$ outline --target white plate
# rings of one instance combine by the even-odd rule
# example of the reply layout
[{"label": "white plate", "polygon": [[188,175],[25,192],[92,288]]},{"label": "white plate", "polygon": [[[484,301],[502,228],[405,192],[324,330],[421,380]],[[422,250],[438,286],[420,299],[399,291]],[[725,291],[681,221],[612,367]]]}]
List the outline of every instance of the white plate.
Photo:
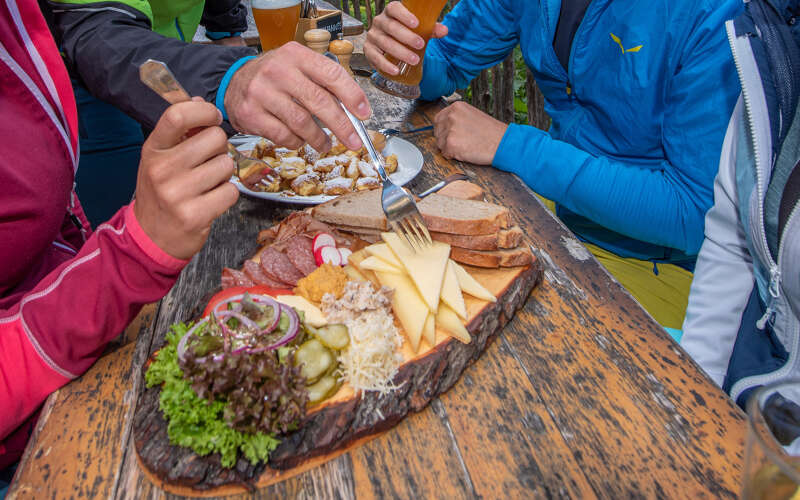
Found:
[{"label": "white plate", "polygon": [[[411,143],[398,137],[388,137],[385,147],[382,152],[384,157],[396,153],[398,160],[398,169],[388,177],[395,183],[401,186],[406,184],[418,175],[423,166],[423,156],[419,149]],[[288,195],[283,192],[272,193],[253,191],[246,187],[234,176],[231,180],[241,192],[250,196],[267,200],[306,205],[317,205],[336,198],[336,196],[324,195],[306,196]],[[240,151],[251,151],[260,140],[260,137],[250,136],[238,136],[231,139]]]}]

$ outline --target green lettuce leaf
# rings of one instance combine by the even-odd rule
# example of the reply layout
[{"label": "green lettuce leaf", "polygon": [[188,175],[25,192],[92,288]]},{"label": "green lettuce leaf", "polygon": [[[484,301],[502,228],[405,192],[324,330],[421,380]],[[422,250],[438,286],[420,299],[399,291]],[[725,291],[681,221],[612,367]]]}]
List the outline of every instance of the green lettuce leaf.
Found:
[{"label": "green lettuce leaf", "polygon": [[215,400],[210,402],[197,396],[189,382],[183,378],[183,373],[178,364],[177,353],[177,344],[191,326],[181,323],[173,326],[167,336],[167,345],[160,350],[146,372],[145,376],[147,387],[161,385],[160,408],[168,421],[167,433],[171,444],[190,448],[201,456],[219,452],[221,456],[221,464],[225,467],[234,467],[239,450],[254,465],[260,462],[267,462],[271,451],[281,442],[272,435],[263,433],[247,434],[233,429],[226,424],[223,418],[224,402]]}]

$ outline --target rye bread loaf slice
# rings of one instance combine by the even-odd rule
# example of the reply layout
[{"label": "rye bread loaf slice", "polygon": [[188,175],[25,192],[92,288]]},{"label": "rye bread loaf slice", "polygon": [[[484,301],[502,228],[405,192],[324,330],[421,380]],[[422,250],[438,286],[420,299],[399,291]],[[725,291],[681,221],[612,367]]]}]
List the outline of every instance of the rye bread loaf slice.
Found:
[{"label": "rye bread loaf slice", "polygon": [[[499,230],[497,233],[484,235],[474,235],[470,236],[460,235],[455,235],[432,231],[430,233],[433,240],[442,242],[454,246],[466,249],[479,250],[492,250],[516,248],[522,243],[523,232],[519,226],[512,226],[511,228]],[[353,226],[337,225],[337,229],[343,232],[350,233],[368,242],[376,241],[380,239],[381,230]]]},{"label": "rye bread loaf slice", "polygon": [[481,201],[484,201],[484,190],[479,186],[471,182],[463,180],[458,180],[450,183],[437,192],[441,195],[448,196],[456,198]]},{"label": "rye bread loaf slice", "polygon": [[533,261],[533,256],[529,248],[524,246],[512,249],[506,249],[491,251],[484,251],[464,249],[457,247],[451,247],[451,251],[450,258],[457,262],[474,266],[487,268],[508,267],[513,267],[527,265]]},{"label": "rye bread loaf slice", "polygon": [[[511,226],[508,208],[486,202],[471,200],[465,200],[437,194],[432,194],[417,203],[418,207],[429,230],[451,234],[466,235],[482,235],[495,233]],[[352,226],[385,231],[389,228],[381,206],[381,190],[378,189],[347,194],[313,208],[313,215],[317,220],[339,226]]]}]

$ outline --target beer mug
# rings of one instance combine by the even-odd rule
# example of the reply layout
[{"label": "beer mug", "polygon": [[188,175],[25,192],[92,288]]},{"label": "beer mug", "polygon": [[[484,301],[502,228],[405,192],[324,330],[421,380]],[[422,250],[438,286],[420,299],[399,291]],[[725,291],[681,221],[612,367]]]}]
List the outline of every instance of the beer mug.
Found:
[{"label": "beer mug", "polygon": [[800,498],[800,378],[780,380],[756,390],[747,403],[748,423],[748,434],[746,443],[742,498],[748,500],[792,500]]},{"label": "beer mug", "polygon": [[301,0],[252,0],[252,12],[259,35],[262,49],[265,52],[279,47],[295,39],[295,34],[300,17],[301,9]]},{"label": "beer mug", "polygon": [[417,99],[420,95],[419,84],[422,78],[423,62],[427,43],[431,37],[438,18],[448,0],[402,0],[402,4],[417,17],[419,24],[413,31],[424,39],[426,45],[421,49],[410,49],[419,56],[419,62],[415,67],[399,61],[389,54],[385,55],[388,60],[400,69],[400,73],[396,75],[390,75],[379,71],[373,74],[372,79],[373,84],[386,93],[408,99]]}]

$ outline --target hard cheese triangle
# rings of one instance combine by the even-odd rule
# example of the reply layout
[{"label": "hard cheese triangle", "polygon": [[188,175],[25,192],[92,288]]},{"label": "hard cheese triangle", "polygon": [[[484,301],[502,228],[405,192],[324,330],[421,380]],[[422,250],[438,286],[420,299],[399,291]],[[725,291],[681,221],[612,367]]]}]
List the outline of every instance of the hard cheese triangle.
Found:
[{"label": "hard cheese triangle", "polygon": [[467,312],[461,289],[458,282],[455,269],[452,261],[448,260],[442,287],[441,296],[441,300],[451,308],[460,317],[464,320],[467,320]]},{"label": "hard cheese triangle", "polygon": [[454,268],[458,281],[460,287],[462,291],[477,298],[492,302],[496,302],[496,297],[484,287],[461,266],[456,263],[451,261],[450,265]]},{"label": "hard cheese triangle", "polygon": [[433,313],[429,312],[423,328],[423,336],[431,347],[435,347],[435,324],[434,317]]},{"label": "hard cheese triangle", "polygon": [[460,319],[453,310],[446,305],[443,304],[439,309],[435,319],[436,325],[458,340],[465,343],[471,343],[471,336]]},{"label": "hard cheese triangle", "polygon": [[392,304],[393,312],[405,331],[414,352],[418,351],[421,337],[425,323],[430,313],[427,306],[420,296],[411,280],[405,275],[380,272],[375,272],[380,284],[394,289]]},{"label": "hard cheese triangle", "polygon": [[397,258],[403,265],[406,271],[413,281],[431,312],[437,313],[445,272],[449,258],[450,246],[446,244],[436,241],[430,246],[417,253],[413,250],[394,233],[382,233],[382,237]]},{"label": "hard cheese triangle", "polygon": [[404,272],[401,267],[396,267],[379,258],[374,256],[370,256],[362,261],[358,264],[360,268],[370,270],[377,272],[385,272],[397,274],[401,274]]},{"label": "hard cheese triangle", "polygon": [[369,246],[364,249],[369,255],[376,257],[397,268],[402,268],[402,264],[397,259],[392,251],[386,243],[378,243]]}]

